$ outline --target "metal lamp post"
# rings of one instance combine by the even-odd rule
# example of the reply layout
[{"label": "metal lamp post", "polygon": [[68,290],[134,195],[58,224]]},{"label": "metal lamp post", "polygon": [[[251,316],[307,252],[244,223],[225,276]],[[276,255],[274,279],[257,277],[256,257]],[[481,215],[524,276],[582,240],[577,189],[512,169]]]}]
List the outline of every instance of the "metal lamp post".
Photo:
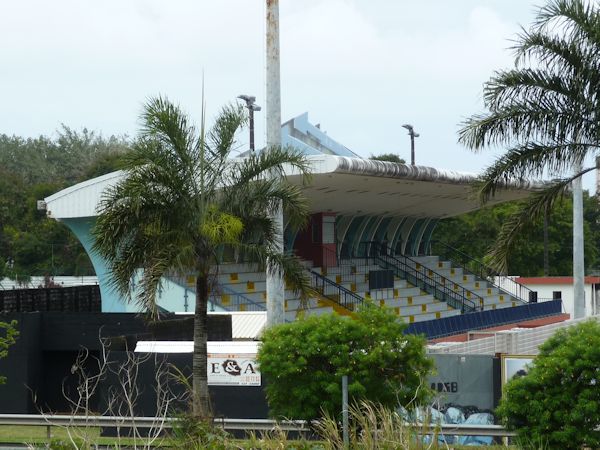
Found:
[{"label": "metal lamp post", "polygon": [[405,124],[401,126],[409,131],[408,132],[408,133],[411,139],[411,165],[415,165],[415,138],[420,136],[419,134],[415,132],[413,126],[409,124]]},{"label": "metal lamp post", "polygon": [[262,110],[260,106],[255,104],[256,97],[248,95],[239,95],[238,98],[246,102],[246,106],[249,111],[249,119],[250,141],[250,150],[253,151],[255,150],[254,141],[254,112]]}]

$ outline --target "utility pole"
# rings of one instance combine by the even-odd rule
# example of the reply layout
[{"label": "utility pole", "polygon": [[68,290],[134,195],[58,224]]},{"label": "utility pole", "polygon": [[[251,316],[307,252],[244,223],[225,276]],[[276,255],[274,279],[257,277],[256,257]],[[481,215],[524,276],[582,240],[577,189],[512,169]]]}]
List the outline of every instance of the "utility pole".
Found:
[{"label": "utility pole", "polygon": [[415,166],[415,138],[420,136],[419,134],[415,132],[413,126],[409,124],[405,124],[401,126],[409,131],[408,132],[411,140],[411,165]]},{"label": "utility pole", "polygon": [[[279,0],[266,0],[266,123],[266,141],[267,151],[281,145],[281,122],[280,67],[279,24]],[[278,324],[284,323],[284,290],[283,273],[269,268],[270,264],[267,264],[266,282],[267,306],[267,327]],[[283,253],[283,214],[282,205],[280,204],[273,216],[275,224],[277,241],[275,245],[276,251]]]},{"label": "utility pole", "polygon": [[544,210],[543,234],[543,242],[544,246],[543,253],[543,264],[544,276],[549,276],[549,247],[548,249],[549,244],[548,227],[549,226],[548,222],[548,218],[549,212],[547,206]]},{"label": "utility pole", "polygon": [[[572,181],[573,197],[573,291],[574,307],[573,314],[575,319],[586,317],[586,306],[584,284],[584,248],[583,225],[583,204],[582,183],[581,176]],[[574,173],[580,173],[582,170],[583,161],[579,160],[575,165],[574,169]]]},{"label": "utility pole", "polygon": [[254,111],[261,111],[261,107],[255,104],[256,97],[247,95],[239,95],[238,98],[246,102],[246,106],[249,111],[249,121],[250,141],[249,145],[250,151],[254,152],[255,148],[254,141],[255,143],[254,134]]}]

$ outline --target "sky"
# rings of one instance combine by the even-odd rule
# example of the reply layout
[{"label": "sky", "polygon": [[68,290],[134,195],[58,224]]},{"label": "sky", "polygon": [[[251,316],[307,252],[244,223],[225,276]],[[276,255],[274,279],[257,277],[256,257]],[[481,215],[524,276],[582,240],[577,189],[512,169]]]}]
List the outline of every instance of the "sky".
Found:
[{"label": "sky", "polygon": [[[503,149],[475,153],[457,144],[457,132],[463,119],[483,111],[482,88],[495,70],[510,68],[514,60],[510,47],[521,26],[530,25],[541,0],[280,0],[282,115],[283,122],[308,110],[310,122],[319,124],[327,134],[363,157],[393,152],[410,161],[410,139],[401,125],[410,122],[421,136],[416,139],[416,164],[479,174]],[[105,135],[135,135],[139,126],[139,115],[145,99],[161,94],[181,105],[196,121],[201,119],[203,80],[208,124],[224,104],[235,101],[239,94],[255,95],[263,110],[255,115],[257,148],[265,141],[265,0],[52,0],[0,0],[0,133],[26,137],[55,136],[62,123],[76,130],[85,127]],[[240,134],[240,150],[248,146],[247,134]],[[592,189],[593,177],[584,181],[584,187]]]}]

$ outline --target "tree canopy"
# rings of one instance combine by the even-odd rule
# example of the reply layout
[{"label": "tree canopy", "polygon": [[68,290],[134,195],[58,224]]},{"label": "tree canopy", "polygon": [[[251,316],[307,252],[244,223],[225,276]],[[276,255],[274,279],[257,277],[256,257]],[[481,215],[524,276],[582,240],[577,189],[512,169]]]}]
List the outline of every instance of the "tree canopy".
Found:
[{"label": "tree canopy", "polygon": [[425,400],[429,392],[423,382],[433,363],[425,355],[425,340],[418,336],[403,334],[405,325],[397,321],[397,317],[386,309],[369,305],[352,318],[331,314],[307,318],[267,329],[264,333],[257,358],[261,373],[267,379],[266,392],[271,414],[275,416],[297,419],[314,419],[320,417],[324,411],[336,417],[341,411],[341,380],[343,375],[349,376],[349,395],[351,402],[365,399],[394,408],[400,404],[406,405],[413,400],[417,402]]},{"label": "tree canopy", "polygon": [[371,155],[369,159],[374,160],[381,161],[385,161],[398,163],[402,163],[404,164],[406,162],[404,158],[401,158],[398,154],[390,153],[383,153],[385,154],[375,155]]},{"label": "tree canopy", "polygon": [[63,125],[56,138],[44,137],[25,139],[14,136],[0,135],[0,279],[4,276],[21,280],[36,275],[90,275],[94,273],[88,257],[80,243],[64,224],[46,218],[44,212],[37,210],[37,201],[77,182],[118,169],[118,158],[129,149],[129,144],[126,138],[112,136],[105,138],[85,129],[79,133]]},{"label": "tree canopy", "polygon": [[[14,320],[10,322],[4,322],[0,321],[0,358],[3,358],[7,356],[9,347],[15,344],[16,340],[19,335],[17,328],[17,321]],[[0,375],[0,384],[4,384],[6,381],[6,377]]]},{"label": "tree canopy", "polygon": [[509,429],[516,429],[523,444],[537,448],[560,448],[565,449],[598,448],[600,444],[600,357],[600,324],[596,321],[591,320],[586,322],[560,330],[540,347],[540,351],[526,375],[509,381],[505,387],[504,394],[497,412]]},{"label": "tree canopy", "polygon": [[464,123],[459,135],[459,141],[477,151],[487,147],[508,147],[507,151],[485,170],[479,188],[482,201],[486,201],[501,187],[508,183],[531,182],[548,174],[556,179],[537,192],[503,224],[494,247],[489,254],[490,260],[500,272],[505,272],[508,254],[516,247],[517,236],[531,221],[542,216],[566,193],[572,182],[591,170],[595,170],[595,166],[583,168],[586,156],[595,156],[600,146],[600,122],[597,115],[600,110],[600,8],[597,3],[583,0],[550,0],[538,13],[530,29],[525,29],[517,36],[513,49],[516,57],[515,68],[497,71],[484,86],[484,101],[487,111],[473,116]]},{"label": "tree canopy", "polygon": [[[282,255],[278,249],[279,237],[272,214],[282,205],[289,226],[300,227],[307,220],[309,208],[299,186],[290,184],[283,175],[286,166],[308,177],[308,161],[296,151],[274,147],[261,152],[252,152],[244,158],[229,159],[236,145],[235,135],[247,119],[242,107],[227,106],[222,109],[211,128],[205,130],[204,117],[197,128],[183,110],[164,97],[149,99],[144,107],[141,118],[142,127],[132,150],[123,158],[124,178],[105,192],[93,232],[95,250],[107,260],[114,286],[124,299],[134,301],[151,311],[155,311],[162,277],[174,274],[181,276],[195,275],[196,300],[194,324],[193,381],[192,406],[194,415],[205,418],[210,416],[207,378],[207,310],[209,291],[212,286],[211,269],[220,262],[219,255],[224,246],[235,250],[247,261],[255,262],[265,267],[268,260],[269,270],[282,270],[290,287],[305,293],[310,287],[299,261],[291,255]],[[141,277],[137,291],[132,288],[137,273]]]},{"label": "tree canopy", "polygon": [[[446,243],[480,261],[484,261],[491,245],[498,235],[504,222],[522,207],[518,202],[511,202],[482,209],[453,218],[440,221],[433,233],[433,239]],[[563,276],[572,273],[572,199],[565,198],[548,213],[548,236],[549,276]],[[521,234],[516,238],[514,247],[507,259],[507,274],[524,276],[542,276],[544,272],[544,219],[539,217],[522,230]],[[584,210],[585,266],[588,273],[598,269],[599,264],[600,232],[600,204],[596,196],[584,195]],[[432,254],[443,254],[443,247],[434,243],[432,247]]]}]

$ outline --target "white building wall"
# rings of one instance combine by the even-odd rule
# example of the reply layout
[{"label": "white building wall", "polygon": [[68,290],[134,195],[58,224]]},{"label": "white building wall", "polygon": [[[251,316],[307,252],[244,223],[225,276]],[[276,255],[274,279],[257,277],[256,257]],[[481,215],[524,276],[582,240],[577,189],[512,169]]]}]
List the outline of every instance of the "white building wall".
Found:
[{"label": "white building wall", "polygon": [[[554,292],[560,292],[563,305],[563,312],[568,313],[573,319],[574,315],[574,293],[572,284],[560,283],[546,283],[542,284],[522,282],[522,284],[526,286],[533,291],[538,292],[538,302],[552,300]],[[586,309],[586,316],[598,314],[598,291],[600,285],[586,282],[584,286],[584,290]]]},{"label": "white building wall", "polygon": [[[428,345],[427,349],[428,353],[457,354],[480,354],[494,355],[502,353],[506,354],[537,355],[539,352],[539,347],[559,329],[576,325],[587,320],[595,320],[600,322],[600,316],[596,315],[589,318],[585,318],[560,322],[534,328],[515,328],[508,330],[489,332],[476,331],[472,333],[475,339],[464,342],[444,342]],[[488,335],[488,337],[480,337],[484,335]]]}]

